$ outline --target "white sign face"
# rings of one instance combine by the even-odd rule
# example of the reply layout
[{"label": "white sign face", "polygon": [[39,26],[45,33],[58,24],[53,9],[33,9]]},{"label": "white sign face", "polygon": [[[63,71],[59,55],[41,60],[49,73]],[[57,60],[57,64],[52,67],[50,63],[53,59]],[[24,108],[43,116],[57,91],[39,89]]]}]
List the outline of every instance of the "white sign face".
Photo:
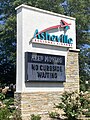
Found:
[{"label": "white sign face", "polygon": [[72,39],[68,33],[67,35],[67,32],[70,28],[71,23],[68,23],[63,20],[61,20],[59,24],[60,25],[57,25],[51,26],[41,31],[38,31],[38,29],[35,30],[34,37],[32,38],[32,42],[37,43],[46,44],[59,46],[66,47],[73,47],[74,42],[73,44],[73,37]]},{"label": "white sign face", "polygon": [[[62,15],[50,12],[36,8],[31,7],[23,5],[20,5],[18,12],[19,10],[18,16],[17,18],[20,22],[18,27],[22,28],[22,39],[24,43],[24,50],[26,51],[30,51],[32,49],[31,44],[33,43],[49,45],[57,46],[61,48],[65,48],[63,47],[69,48],[76,49],[76,37],[75,22],[75,18],[69,17]],[[20,34],[20,30],[18,30],[19,33],[17,34]],[[22,17],[22,21],[21,19]]]},{"label": "white sign face", "polygon": [[25,59],[26,57],[26,82],[29,81],[36,81],[34,82],[41,81],[48,81],[52,82],[55,81],[64,82],[65,80],[65,56],[61,56],[51,55],[46,54],[34,53],[26,52]]}]

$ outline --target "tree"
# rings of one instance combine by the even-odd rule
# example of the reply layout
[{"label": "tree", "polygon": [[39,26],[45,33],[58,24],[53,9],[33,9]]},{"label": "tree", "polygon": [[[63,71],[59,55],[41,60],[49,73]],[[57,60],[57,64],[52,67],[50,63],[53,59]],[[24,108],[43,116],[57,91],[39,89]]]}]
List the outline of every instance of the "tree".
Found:
[{"label": "tree", "polygon": [[56,4],[54,0],[51,3],[51,0],[47,1],[49,0],[44,1],[42,0],[1,0],[0,3],[0,15],[1,13],[0,20],[1,21],[0,28],[0,39],[1,37],[0,42],[0,82],[3,83],[15,83],[16,77],[16,13],[15,8],[21,4],[27,4],[33,6],[42,8],[48,10],[52,10],[52,11],[56,10],[60,11],[60,9],[57,4]]},{"label": "tree", "polygon": [[[25,0],[1,0],[0,3],[0,24],[0,62],[0,75],[1,79],[0,80],[2,83],[6,82],[11,82],[15,83],[15,79],[16,79],[15,75],[16,61],[16,13],[15,8],[21,4],[26,4],[31,6],[40,8],[58,13],[63,14],[67,14],[64,12],[64,8],[59,4],[63,3],[63,0]],[[90,56],[89,51],[90,53],[90,48],[88,48],[88,55],[86,51],[87,47],[84,47],[87,44],[89,47],[90,43],[90,39],[88,29],[89,31],[90,15],[90,7],[89,9],[90,4],[89,0],[68,0],[68,7],[67,5],[68,10],[67,15],[69,15],[76,18],[76,22],[77,42],[78,43],[77,47],[81,49],[80,56],[80,76],[82,76],[82,73],[85,73],[85,75],[83,75],[83,79],[85,80],[88,78],[86,77],[88,74],[89,78],[88,76],[89,79],[90,77],[88,73],[86,72],[87,70],[86,65],[87,63],[87,66],[90,65],[90,59],[89,61]],[[86,56],[86,59],[84,59],[84,56]],[[83,46],[84,48],[84,50],[83,51]],[[82,77],[81,78],[82,80]]]},{"label": "tree", "polygon": [[[90,83],[90,48],[86,47],[82,47],[80,53],[79,57],[80,61],[79,59],[80,67],[79,71],[80,69],[80,90],[85,91],[89,89]],[[86,81],[89,81],[87,85],[86,82]]]},{"label": "tree", "polygon": [[[87,88],[88,88],[86,83],[87,79],[89,82],[90,78],[90,33],[89,29],[90,25],[90,10],[89,5],[90,7],[90,1],[88,0],[87,1],[83,0],[69,0],[69,14],[74,17],[76,17],[76,28],[77,46],[80,50],[79,58],[79,62],[80,68],[79,67],[80,75],[80,81],[81,85],[80,83],[81,87],[80,85],[81,90],[87,90]],[[88,85],[89,87],[90,82]]]},{"label": "tree", "polygon": [[[16,58],[15,60],[16,54],[16,28],[15,23],[16,25],[15,16],[15,10],[12,10],[15,8],[11,7],[11,3],[9,3],[9,1],[2,0],[0,3],[0,13],[1,15],[0,20],[2,21],[0,29],[0,39],[1,37],[0,42],[0,72],[1,80],[0,78],[1,83],[8,83],[12,82],[15,83],[15,64],[16,60],[15,62]],[[9,9],[10,8],[12,9]]]}]

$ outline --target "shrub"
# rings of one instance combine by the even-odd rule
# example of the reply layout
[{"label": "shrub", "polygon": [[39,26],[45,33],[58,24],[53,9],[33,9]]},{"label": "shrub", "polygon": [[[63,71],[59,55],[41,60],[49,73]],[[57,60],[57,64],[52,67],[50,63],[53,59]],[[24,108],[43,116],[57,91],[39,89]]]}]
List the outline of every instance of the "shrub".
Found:
[{"label": "shrub", "polygon": [[36,115],[32,114],[31,116],[31,120],[41,120],[41,119],[40,115]]},{"label": "shrub", "polygon": [[21,114],[19,110],[16,109],[12,114],[12,119],[9,120],[23,120],[21,118]]},{"label": "shrub", "polygon": [[0,108],[0,120],[11,120],[9,119],[10,113],[10,112],[8,108],[6,107],[2,108]]},{"label": "shrub", "polygon": [[52,118],[57,118],[58,119],[59,118],[59,114],[56,112],[51,112],[50,114],[49,112],[49,117]]},{"label": "shrub", "polygon": [[61,102],[59,104],[55,105],[57,107],[55,108],[62,109],[63,109],[64,113],[65,111],[65,116],[66,116],[68,120],[76,120],[82,115],[88,116],[89,118],[90,114],[90,92],[89,94],[85,93],[82,93],[82,92],[78,94],[79,93],[75,92],[70,93],[67,92],[63,93],[63,94],[61,98]]},{"label": "shrub", "polygon": [[14,103],[14,99],[12,98],[6,99],[4,94],[2,93],[0,93],[0,120],[21,120],[21,117],[19,111],[15,108]]},{"label": "shrub", "polygon": [[80,97],[77,92],[74,92],[70,93],[66,92],[62,95],[61,100],[61,102],[57,105],[55,106],[58,107],[56,108],[63,109],[64,113],[65,111],[65,116],[66,116],[68,120],[76,120],[78,118],[82,111],[82,109],[80,101]]},{"label": "shrub", "polygon": [[5,99],[5,95],[1,93],[0,94],[0,99],[1,101]]},{"label": "shrub", "polygon": [[90,117],[90,93],[86,92],[84,93],[80,93],[80,99],[81,105],[83,108],[82,112],[86,117]]}]

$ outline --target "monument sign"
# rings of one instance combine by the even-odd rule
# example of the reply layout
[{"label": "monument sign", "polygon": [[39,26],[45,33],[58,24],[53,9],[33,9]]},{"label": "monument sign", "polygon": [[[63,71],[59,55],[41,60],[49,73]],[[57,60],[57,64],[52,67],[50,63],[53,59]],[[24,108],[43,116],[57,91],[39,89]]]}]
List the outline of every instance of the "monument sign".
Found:
[{"label": "monument sign", "polygon": [[[24,120],[28,120],[28,116],[30,116],[30,114],[36,114],[40,113],[42,115],[47,115],[49,110],[50,111],[54,109],[53,108],[54,103],[59,101],[59,98],[63,91],[71,91],[75,90],[79,91],[79,78],[78,57],[78,51],[76,48],[76,33],[75,22],[75,18],[55,13],[29,6],[25,5],[21,5],[16,8],[17,12],[17,68],[16,89],[15,98],[18,102],[17,103],[21,112],[22,118]],[[45,120],[47,119],[46,117]]]}]

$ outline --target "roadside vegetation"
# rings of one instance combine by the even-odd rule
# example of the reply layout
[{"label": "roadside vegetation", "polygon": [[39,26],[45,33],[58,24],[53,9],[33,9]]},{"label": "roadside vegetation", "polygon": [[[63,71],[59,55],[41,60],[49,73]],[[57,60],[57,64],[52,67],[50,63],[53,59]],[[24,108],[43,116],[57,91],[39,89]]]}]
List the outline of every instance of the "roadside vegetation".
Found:
[{"label": "roadside vegetation", "polygon": [[0,120],[21,120],[21,119],[18,109],[17,109],[15,105],[14,107],[14,98],[10,97],[11,98],[6,98],[4,94],[2,93],[0,93]]},{"label": "roadside vegetation", "polygon": [[73,92],[68,93],[70,92],[64,92],[61,98],[60,97],[60,102],[57,104],[56,102],[55,107],[57,108],[64,111],[64,114],[61,115],[61,114],[57,112],[53,112],[49,113],[49,116],[54,119],[59,119],[63,120],[61,119],[70,120],[79,120],[77,119],[81,120],[80,119],[84,120],[87,119],[89,120],[90,118],[90,93],[88,92],[79,92],[81,93]]}]

